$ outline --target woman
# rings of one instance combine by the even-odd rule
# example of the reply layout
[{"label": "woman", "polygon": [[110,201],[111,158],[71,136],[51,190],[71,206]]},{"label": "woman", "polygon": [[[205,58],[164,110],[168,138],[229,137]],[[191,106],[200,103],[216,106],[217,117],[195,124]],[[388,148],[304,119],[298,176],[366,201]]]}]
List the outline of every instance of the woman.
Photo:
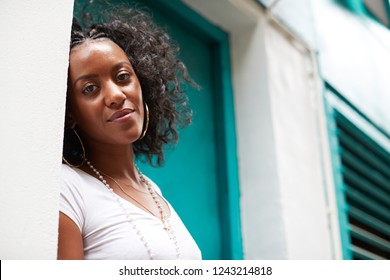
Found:
[{"label": "woman", "polygon": [[184,65],[175,58],[177,50],[172,47],[167,34],[153,25],[149,16],[139,11],[122,8],[122,15],[83,30],[76,22],[72,25],[64,143],[59,228],[58,259],[201,259],[201,254],[198,247],[170,204],[164,199],[158,187],[137,169],[134,161],[137,156],[146,158],[151,165],[155,159],[158,166],[164,162],[163,150],[165,146],[176,142],[178,138],[177,128],[188,124],[191,119],[191,111],[187,106],[187,101],[182,88],[182,82],[190,82]]}]

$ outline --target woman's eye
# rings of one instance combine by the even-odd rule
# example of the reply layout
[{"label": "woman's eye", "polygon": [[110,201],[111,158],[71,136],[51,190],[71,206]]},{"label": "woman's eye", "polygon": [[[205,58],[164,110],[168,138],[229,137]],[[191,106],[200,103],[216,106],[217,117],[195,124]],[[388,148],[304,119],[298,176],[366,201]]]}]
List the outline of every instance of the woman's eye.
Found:
[{"label": "woman's eye", "polygon": [[82,93],[86,94],[90,94],[94,92],[97,88],[97,86],[92,84],[90,84],[86,85],[82,90]]},{"label": "woman's eye", "polygon": [[126,72],[122,72],[117,75],[117,80],[120,81],[126,81],[130,79],[130,74]]}]

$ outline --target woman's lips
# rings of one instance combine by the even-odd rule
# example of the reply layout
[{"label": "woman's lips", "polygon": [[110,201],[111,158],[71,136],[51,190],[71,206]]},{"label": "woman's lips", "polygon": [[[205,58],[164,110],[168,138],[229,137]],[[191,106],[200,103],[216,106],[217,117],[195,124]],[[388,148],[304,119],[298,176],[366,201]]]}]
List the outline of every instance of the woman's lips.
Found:
[{"label": "woman's lips", "polygon": [[121,122],[126,121],[130,118],[131,118],[133,112],[135,112],[135,110],[133,109],[125,108],[127,109],[123,109],[116,112],[112,115],[111,116],[108,120],[108,122]]}]

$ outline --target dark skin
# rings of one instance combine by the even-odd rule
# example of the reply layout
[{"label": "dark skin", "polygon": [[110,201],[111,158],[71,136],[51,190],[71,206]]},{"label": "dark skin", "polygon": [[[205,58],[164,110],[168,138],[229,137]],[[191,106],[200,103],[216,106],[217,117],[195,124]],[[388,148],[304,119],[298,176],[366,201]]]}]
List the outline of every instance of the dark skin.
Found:
[{"label": "dark skin", "polygon": [[[141,86],[129,60],[123,50],[113,42],[108,39],[99,39],[95,40],[88,40],[72,49],[69,59],[69,93],[70,106],[67,117],[72,125],[76,125],[82,137],[84,145],[88,147],[88,159],[96,169],[112,178],[104,176],[107,181],[116,194],[148,213],[161,219],[161,214],[145,185],[140,179],[135,166],[132,144],[139,139],[143,129],[144,117],[144,106]],[[60,211],[59,222],[58,259],[84,259],[84,253],[82,236],[79,227],[68,217]],[[96,178],[96,175],[85,163],[80,169]],[[167,203],[160,197],[161,202],[168,216],[170,215]],[[122,191],[118,185],[122,186]]]}]

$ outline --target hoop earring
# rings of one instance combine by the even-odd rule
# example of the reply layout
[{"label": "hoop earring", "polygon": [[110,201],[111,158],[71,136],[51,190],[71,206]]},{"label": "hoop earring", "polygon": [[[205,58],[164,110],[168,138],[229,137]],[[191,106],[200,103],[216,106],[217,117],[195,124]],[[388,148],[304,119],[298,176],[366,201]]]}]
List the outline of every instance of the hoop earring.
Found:
[{"label": "hoop earring", "polygon": [[[82,154],[78,153],[78,152],[71,149],[69,152],[72,159],[72,160],[67,160],[64,155],[62,155],[62,158],[65,163],[66,164],[71,167],[76,168],[77,168],[83,165],[86,157],[85,150],[83,143],[79,135],[75,129],[73,128],[75,127],[72,127],[67,130],[71,130],[76,137],[77,140],[80,144],[82,150]],[[78,159],[76,158],[81,158],[81,163],[77,164],[73,164],[69,162],[71,161],[74,161],[74,159]],[[64,154],[66,149],[65,144],[65,133],[64,136],[64,149],[63,153]]]},{"label": "hoop earring", "polygon": [[144,108],[145,106],[146,120],[144,122],[145,124],[142,132],[141,135],[138,140],[139,140],[143,139],[146,134],[147,130],[148,130],[149,120],[149,110],[147,105],[145,101],[145,105]]}]

